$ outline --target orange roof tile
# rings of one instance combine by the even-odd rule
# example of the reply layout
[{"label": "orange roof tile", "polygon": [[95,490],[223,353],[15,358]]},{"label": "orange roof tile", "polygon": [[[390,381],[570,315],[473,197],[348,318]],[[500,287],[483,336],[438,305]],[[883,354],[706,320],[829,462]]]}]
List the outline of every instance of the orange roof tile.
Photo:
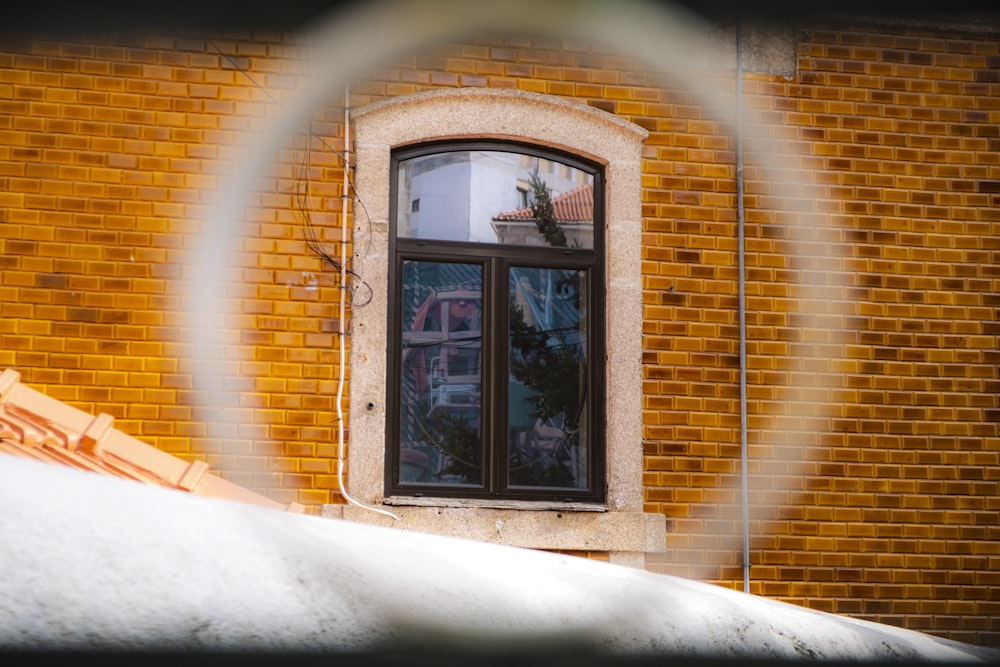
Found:
[{"label": "orange roof tile", "polygon": [[39,460],[115,477],[130,479],[157,486],[173,488],[203,496],[239,501],[300,513],[304,512],[304,507],[297,503],[284,505],[208,472],[209,465],[201,461],[189,463],[140,441],[114,428],[114,418],[105,414],[93,416],[23,385],[18,372],[7,368],[0,375],[0,453]]},{"label": "orange roof tile", "polygon": [[[593,182],[572,189],[553,198],[552,202],[556,221],[565,223],[578,222],[592,222],[594,202],[593,193]],[[527,221],[535,219],[533,209],[529,206],[515,210],[498,214],[493,220],[500,221]]]}]

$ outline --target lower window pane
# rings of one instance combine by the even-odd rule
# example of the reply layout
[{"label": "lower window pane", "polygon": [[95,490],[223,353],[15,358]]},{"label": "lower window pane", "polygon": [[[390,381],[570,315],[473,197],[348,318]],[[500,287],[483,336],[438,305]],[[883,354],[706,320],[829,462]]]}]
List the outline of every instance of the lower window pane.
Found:
[{"label": "lower window pane", "polygon": [[482,291],[483,277],[481,265],[424,261],[404,261],[402,269],[402,380],[400,402],[399,483],[482,486],[483,482],[482,461]]},{"label": "lower window pane", "polygon": [[509,309],[508,354],[510,374],[508,385],[508,481],[511,486],[581,489],[588,485],[587,450],[589,446],[587,361],[586,272],[578,270],[512,267],[509,274]]}]

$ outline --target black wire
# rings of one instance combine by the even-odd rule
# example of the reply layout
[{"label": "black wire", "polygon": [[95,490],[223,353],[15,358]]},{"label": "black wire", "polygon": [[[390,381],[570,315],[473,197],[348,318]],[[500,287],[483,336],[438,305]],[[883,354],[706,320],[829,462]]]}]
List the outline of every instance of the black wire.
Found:
[{"label": "black wire", "polygon": [[[374,290],[361,274],[350,268],[341,267],[340,263],[327,253],[322,247],[308,209],[308,194],[309,182],[308,171],[312,140],[316,139],[323,146],[341,158],[348,168],[348,186],[362,210],[368,227],[367,244],[362,256],[367,256],[371,246],[372,226],[371,219],[363,202],[355,189],[352,176],[354,167],[344,153],[337,150],[322,137],[313,134],[311,122],[307,130],[307,138],[304,161],[296,182],[296,199],[303,222],[304,237],[307,247],[323,261],[327,263],[336,271],[344,270],[350,276],[356,279],[368,292],[367,298],[360,302],[352,292],[351,305],[359,308],[368,305],[374,297]],[[279,101],[232,58],[210,39],[205,40],[210,45],[239,72],[274,103]],[[306,191],[301,191],[301,186],[304,182]],[[348,205],[345,200],[342,205]],[[346,289],[346,285],[341,286]]]},{"label": "black wire", "polygon": [[[373,290],[361,275],[348,267],[344,267],[323,248],[319,239],[308,208],[309,184],[308,171],[310,164],[312,131],[311,124],[307,131],[307,141],[303,161],[296,185],[298,189],[296,198],[303,223],[304,240],[308,248],[322,260],[329,264],[335,271],[342,271],[356,279],[368,290],[369,296],[362,302],[356,301],[352,293],[351,302],[353,307],[362,307],[371,302],[374,294]],[[342,285],[341,289],[346,289],[348,285]],[[342,205],[347,207],[347,202],[343,201]],[[352,185],[349,181],[348,186],[353,189]]]}]

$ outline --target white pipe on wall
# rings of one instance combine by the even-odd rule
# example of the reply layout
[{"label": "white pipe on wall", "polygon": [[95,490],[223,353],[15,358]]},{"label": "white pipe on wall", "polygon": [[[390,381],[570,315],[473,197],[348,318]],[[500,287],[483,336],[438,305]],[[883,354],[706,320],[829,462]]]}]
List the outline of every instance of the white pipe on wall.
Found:
[{"label": "white pipe on wall", "polygon": [[400,521],[399,517],[391,512],[363,504],[352,497],[347,490],[344,475],[345,447],[345,416],[343,406],[344,387],[347,370],[346,349],[347,337],[346,322],[347,314],[346,310],[348,286],[347,249],[349,239],[348,230],[348,219],[350,194],[350,108],[349,87],[345,85],[344,98],[344,156],[341,221],[340,260],[340,294],[338,323],[339,345],[339,375],[336,402],[338,421],[338,443],[337,472],[338,486],[341,494],[349,503],[368,510],[391,517],[396,521]]}]

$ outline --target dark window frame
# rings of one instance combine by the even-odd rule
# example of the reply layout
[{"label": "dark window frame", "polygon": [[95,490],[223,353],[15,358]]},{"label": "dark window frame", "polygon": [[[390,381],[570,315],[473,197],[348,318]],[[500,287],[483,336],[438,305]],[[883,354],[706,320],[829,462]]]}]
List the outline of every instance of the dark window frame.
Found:
[{"label": "dark window frame", "polygon": [[[390,406],[386,427],[384,483],[386,496],[513,501],[547,501],[602,504],[606,498],[606,317],[606,232],[603,167],[572,154],[528,143],[491,140],[429,142],[397,149],[391,155],[388,287],[388,312],[386,406]],[[410,260],[482,263],[484,274],[484,312],[488,306],[494,317],[483,319],[483,365],[496,370],[484,371],[482,390],[484,488],[400,482],[400,419],[394,406],[400,406],[401,336],[402,262]],[[510,265],[559,269],[583,269],[589,272],[587,295],[588,328],[587,339],[588,423],[589,427],[587,481],[585,489],[546,487],[506,487],[507,445],[501,432],[505,432],[507,416],[506,398],[499,388],[506,383],[506,332],[509,324],[506,307],[497,307]],[[405,160],[443,152],[497,150],[558,161],[591,174],[594,179],[594,249],[534,247],[396,237],[399,163]]]}]

